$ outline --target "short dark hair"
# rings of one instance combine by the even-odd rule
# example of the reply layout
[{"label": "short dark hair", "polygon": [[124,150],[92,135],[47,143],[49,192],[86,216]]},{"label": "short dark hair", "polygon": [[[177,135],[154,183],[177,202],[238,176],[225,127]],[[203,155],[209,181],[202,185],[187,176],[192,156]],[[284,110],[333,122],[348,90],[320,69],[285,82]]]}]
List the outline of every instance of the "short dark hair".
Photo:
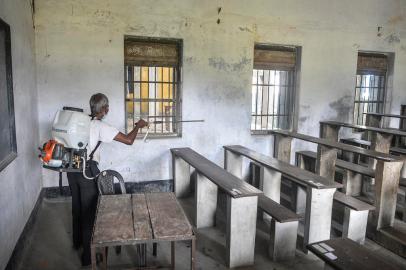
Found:
[{"label": "short dark hair", "polygon": [[109,102],[107,96],[101,93],[97,93],[97,94],[92,95],[89,102],[91,111],[91,115],[94,116],[102,111],[102,110],[105,106],[109,105]]}]

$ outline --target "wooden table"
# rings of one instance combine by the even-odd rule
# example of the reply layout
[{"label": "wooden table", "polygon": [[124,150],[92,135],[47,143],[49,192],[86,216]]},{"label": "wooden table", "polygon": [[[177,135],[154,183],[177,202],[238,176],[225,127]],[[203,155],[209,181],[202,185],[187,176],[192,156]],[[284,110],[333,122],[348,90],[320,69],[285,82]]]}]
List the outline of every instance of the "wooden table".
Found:
[{"label": "wooden table", "polygon": [[332,268],[324,268],[326,269],[355,270],[361,269],[366,270],[393,270],[397,269],[400,270],[401,268],[393,264],[390,260],[386,260],[380,255],[349,239],[343,238],[337,238],[308,245],[309,250],[316,254],[320,258],[328,264]]},{"label": "wooden table", "polygon": [[[171,267],[175,270],[175,250],[174,245],[176,241],[191,240],[191,269],[195,269],[195,237],[192,227],[173,193],[146,193],[144,194],[102,195],[99,198],[91,245],[92,259],[92,269],[96,269],[96,248],[103,248],[103,256],[106,256],[106,247],[113,246],[134,245],[167,241],[171,242]],[[107,260],[103,260],[105,270],[107,267]]]}]

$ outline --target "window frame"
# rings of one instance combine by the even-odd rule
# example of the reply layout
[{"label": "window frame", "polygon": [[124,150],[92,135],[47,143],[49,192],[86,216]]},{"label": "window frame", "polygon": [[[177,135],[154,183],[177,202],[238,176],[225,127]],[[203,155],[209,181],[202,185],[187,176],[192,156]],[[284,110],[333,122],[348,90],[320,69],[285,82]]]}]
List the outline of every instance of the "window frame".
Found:
[{"label": "window frame", "polygon": [[[175,86],[173,90],[175,95],[175,121],[182,121],[182,70],[183,48],[183,39],[165,38],[146,37],[140,36],[134,36],[124,35],[124,49],[125,47],[125,42],[128,41],[142,42],[147,43],[170,44],[176,45],[178,53],[178,57],[177,65],[173,66],[176,77],[176,81]],[[155,133],[151,130],[149,131],[148,138],[152,139],[175,138],[182,137],[182,123],[178,122],[176,125],[175,131],[167,134],[163,133]],[[131,131],[127,121],[128,117],[127,109],[126,84],[127,73],[125,59],[124,55],[124,65],[123,63],[124,71],[123,77],[124,85],[124,109],[125,125],[125,129],[127,133]],[[144,138],[146,129],[141,129],[137,135],[137,139]],[[146,67],[150,68],[155,66],[143,66],[138,67]],[[135,65],[132,67],[136,67]]]},{"label": "window frame", "polygon": [[[255,56],[253,62],[253,68],[251,74],[251,95],[250,118],[250,129],[251,135],[265,135],[269,134],[273,130],[285,130],[290,131],[295,130],[295,125],[296,109],[297,103],[298,74],[300,71],[300,62],[301,50],[299,46],[288,45],[284,45],[268,44],[259,43],[254,45],[254,56],[256,49],[265,50],[285,52],[295,52],[295,61],[293,69],[286,68],[276,69],[255,69]],[[291,87],[290,89],[289,100],[284,104],[289,106],[289,108],[284,110],[291,111],[288,115],[288,129],[274,128],[269,128],[260,130],[252,129],[252,121],[254,114],[258,115],[255,117],[261,117],[258,113],[253,112],[252,101],[252,87],[254,86],[252,78],[254,70],[263,71],[279,71],[292,72]],[[277,116],[280,114],[271,114]],[[256,103],[257,107],[259,105]]]},{"label": "window frame", "polygon": [[5,72],[6,78],[6,87],[8,102],[7,100],[8,108],[8,122],[10,130],[10,151],[4,159],[0,161],[0,172],[4,170],[13,160],[17,158],[17,143],[16,136],[15,115],[14,106],[13,87],[12,64],[11,38],[10,26],[0,18],[0,28],[2,28],[5,33],[5,64],[6,68]]},{"label": "window frame", "polygon": [[[362,125],[366,125],[366,117],[363,110],[362,115],[360,118],[359,109],[360,104],[367,104],[367,108],[371,104],[376,104],[378,109],[377,113],[384,113],[387,100],[388,79],[389,67],[389,56],[385,53],[369,52],[359,51],[357,55],[357,66],[355,80],[354,94],[353,111],[352,118],[353,124]],[[384,91],[381,93],[377,93],[378,100],[364,102],[356,96],[357,90],[358,87],[361,96],[362,82],[362,77],[367,75],[383,77],[383,88],[378,86],[378,91],[380,90]],[[372,68],[368,68],[360,69],[358,66],[359,56],[363,57],[367,57],[386,58],[386,68],[384,71]],[[359,88],[357,82],[357,76],[361,76],[361,84]],[[357,119],[355,116],[356,110],[356,104],[358,104],[358,108]],[[361,118],[362,120],[359,124],[358,119]],[[383,108],[381,112],[379,112],[379,108]],[[382,100],[379,99],[379,96],[382,96]],[[365,112],[375,112],[373,111],[367,111]]]}]

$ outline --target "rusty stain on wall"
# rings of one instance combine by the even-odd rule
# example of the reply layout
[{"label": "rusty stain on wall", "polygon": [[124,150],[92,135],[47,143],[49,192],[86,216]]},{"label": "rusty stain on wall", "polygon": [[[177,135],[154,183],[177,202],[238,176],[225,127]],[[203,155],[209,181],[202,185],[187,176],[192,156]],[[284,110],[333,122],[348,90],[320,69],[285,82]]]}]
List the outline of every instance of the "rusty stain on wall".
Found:
[{"label": "rusty stain on wall", "polygon": [[398,16],[394,16],[390,17],[388,21],[387,20],[388,24],[394,25],[400,22],[401,22],[405,19],[403,15],[396,15]]}]

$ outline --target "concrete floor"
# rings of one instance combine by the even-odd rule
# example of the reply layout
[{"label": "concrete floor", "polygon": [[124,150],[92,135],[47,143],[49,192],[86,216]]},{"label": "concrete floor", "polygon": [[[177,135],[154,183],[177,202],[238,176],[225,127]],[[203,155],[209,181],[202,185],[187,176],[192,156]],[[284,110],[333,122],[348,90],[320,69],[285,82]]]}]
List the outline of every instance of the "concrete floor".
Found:
[{"label": "concrete floor", "polygon": [[[71,203],[70,198],[55,198],[51,199],[44,199],[39,209],[37,220],[30,236],[21,254],[22,259],[18,269],[58,269],[62,270],[81,269],[79,253],[72,248],[71,233]],[[265,224],[258,223],[255,254],[255,265],[250,267],[242,267],[238,269],[268,269],[274,270],[293,269],[310,270],[324,269],[324,263],[311,253],[307,254],[297,250],[295,259],[284,263],[275,263],[271,261],[267,254],[268,237]],[[197,231],[197,249],[196,262],[197,269],[228,269],[225,265],[225,235],[216,228],[208,228]],[[109,252],[109,269],[121,269],[134,264],[135,247],[124,247],[120,255],[116,255],[112,248]],[[158,244],[158,254],[156,258],[152,257],[152,245],[148,246],[148,265],[169,265],[170,259],[170,247],[169,243]],[[176,269],[190,269],[190,245],[186,242],[176,243]],[[406,269],[406,260],[382,248],[371,241],[367,240],[365,244],[367,248],[377,251],[377,256],[383,256]],[[183,201],[182,204],[189,217],[191,213],[191,201]]]}]

